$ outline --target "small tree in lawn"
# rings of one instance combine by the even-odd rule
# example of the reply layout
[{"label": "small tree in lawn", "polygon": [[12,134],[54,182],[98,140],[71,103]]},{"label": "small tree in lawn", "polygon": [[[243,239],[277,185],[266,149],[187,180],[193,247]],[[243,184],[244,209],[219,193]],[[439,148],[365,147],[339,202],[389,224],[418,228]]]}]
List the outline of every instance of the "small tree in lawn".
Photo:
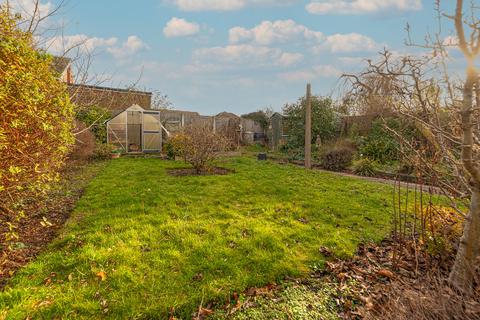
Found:
[{"label": "small tree in lawn", "polygon": [[202,124],[196,124],[185,127],[183,131],[171,138],[171,142],[177,155],[183,158],[186,162],[191,164],[195,170],[197,174],[208,171],[212,161],[217,157],[219,153],[225,150],[227,145],[227,140],[224,136],[214,132],[211,126]]}]

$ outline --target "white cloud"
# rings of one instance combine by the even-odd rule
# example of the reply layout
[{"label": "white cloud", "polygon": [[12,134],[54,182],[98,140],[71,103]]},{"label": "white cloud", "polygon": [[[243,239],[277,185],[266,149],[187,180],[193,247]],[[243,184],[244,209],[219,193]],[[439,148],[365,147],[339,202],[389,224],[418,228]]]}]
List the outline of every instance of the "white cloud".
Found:
[{"label": "white cloud", "polygon": [[90,37],[84,34],[76,34],[78,35],[62,36],[56,36],[52,38],[47,39],[44,45],[47,50],[52,53],[61,55],[68,51],[76,49],[80,50],[83,53],[92,53],[96,49],[102,47],[111,47],[117,44],[118,39],[114,37],[110,38],[104,38]]},{"label": "white cloud", "polygon": [[119,40],[115,37],[107,38],[90,37],[84,34],[76,34],[78,35],[58,36],[47,39],[39,42],[43,42],[43,46],[50,52],[54,54],[61,55],[73,50],[85,54],[92,54],[96,50],[104,50],[113,55],[114,58],[119,59],[124,59],[132,56],[142,50],[149,47],[137,36],[133,35],[128,37],[122,44],[118,44]]},{"label": "white cloud", "polygon": [[290,19],[288,20],[264,21],[250,30],[240,27],[235,27],[229,30],[229,39],[231,43],[239,43],[245,41],[252,41],[261,45],[268,45],[274,43],[283,43],[297,40],[307,40],[317,42],[323,38],[323,34],[320,32],[311,30],[305,26],[297,23]]},{"label": "white cloud", "polygon": [[142,50],[149,47],[137,36],[133,35],[128,37],[126,41],[122,43],[122,45],[118,47],[111,47],[107,48],[107,52],[111,53],[116,59],[124,59],[132,56]]},{"label": "white cloud", "polygon": [[242,9],[248,6],[254,6],[276,5],[274,6],[283,5],[287,5],[295,2],[298,0],[170,0],[169,2],[175,5],[181,10],[186,11],[233,11]]},{"label": "white cloud", "polygon": [[304,55],[300,53],[291,53],[285,52],[281,54],[276,63],[280,66],[288,66],[293,65],[303,60],[304,59]]},{"label": "white cloud", "polygon": [[339,57],[338,60],[339,61],[345,66],[349,66],[349,67],[362,65],[366,60],[366,58],[360,57]]},{"label": "white cloud", "polygon": [[345,52],[365,52],[374,51],[380,49],[381,45],[375,42],[374,40],[367,36],[356,33],[352,33],[348,34],[337,34],[326,37],[325,41],[321,44],[313,47],[313,52],[318,53],[325,50],[328,50],[334,53]]},{"label": "white cloud", "polygon": [[284,52],[280,49],[263,46],[258,46],[247,44],[240,45],[231,45],[223,47],[217,47],[196,49],[193,54],[195,59],[213,59],[222,63],[243,64],[254,66],[268,65],[283,66],[289,66],[298,62],[303,59],[303,55],[296,53],[288,53]]},{"label": "white cloud", "polygon": [[[198,74],[209,74],[214,73],[221,72],[232,69],[232,67],[228,65],[221,65],[214,63],[205,63],[193,62],[193,63],[182,66],[181,69],[182,73],[189,75]],[[177,75],[178,73],[178,68],[176,71]]]},{"label": "white cloud", "polygon": [[283,80],[294,82],[302,82],[309,81],[313,80],[317,78],[324,78],[337,77],[341,75],[341,71],[330,65],[318,65],[306,70],[302,70],[290,72],[283,73],[279,74],[279,78]]},{"label": "white cloud", "polygon": [[314,1],[307,5],[306,8],[309,13],[322,15],[325,14],[366,14],[389,10],[409,11],[420,10],[422,9],[422,4],[421,0],[326,0],[322,1]]},{"label": "white cloud", "polygon": [[[35,6],[36,0],[10,0],[9,3],[12,9],[16,12],[21,14],[25,18],[31,18],[35,12]],[[50,13],[53,8],[53,4],[49,1],[45,2],[40,1],[37,10],[36,17],[44,17]],[[1,0],[0,3],[2,5],[6,3],[6,0]]]},{"label": "white cloud", "polygon": [[197,34],[200,30],[200,26],[196,23],[189,22],[184,19],[173,17],[166,25],[163,30],[164,35],[168,38],[189,36]]},{"label": "white cloud", "polygon": [[245,6],[245,0],[175,0],[174,3],[179,9],[186,11],[202,11],[206,10],[219,11],[229,11],[241,9]]}]

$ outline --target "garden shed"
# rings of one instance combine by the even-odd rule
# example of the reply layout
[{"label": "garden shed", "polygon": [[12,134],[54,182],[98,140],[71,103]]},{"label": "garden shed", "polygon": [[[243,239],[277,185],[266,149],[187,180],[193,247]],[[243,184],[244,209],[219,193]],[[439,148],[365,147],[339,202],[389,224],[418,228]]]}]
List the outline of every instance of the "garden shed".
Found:
[{"label": "garden shed", "polygon": [[108,143],[114,145],[126,153],[153,153],[160,152],[162,148],[162,128],[160,120],[160,111],[152,110],[146,110],[136,104],[117,114],[112,118],[106,122],[107,130],[107,137]]}]

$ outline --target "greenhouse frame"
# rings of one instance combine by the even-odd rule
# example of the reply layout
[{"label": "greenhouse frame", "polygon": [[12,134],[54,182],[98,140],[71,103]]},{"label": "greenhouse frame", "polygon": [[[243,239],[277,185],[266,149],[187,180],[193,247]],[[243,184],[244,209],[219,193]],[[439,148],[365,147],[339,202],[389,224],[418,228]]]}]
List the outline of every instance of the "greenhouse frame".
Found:
[{"label": "greenhouse frame", "polygon": [[107,130],[107,142],[125,153],[159,153],[162,149],[162,127],[160,119],[160,111],[152,110],[146,110],[137,105],[133,105],[115,116],[106,122]]}]

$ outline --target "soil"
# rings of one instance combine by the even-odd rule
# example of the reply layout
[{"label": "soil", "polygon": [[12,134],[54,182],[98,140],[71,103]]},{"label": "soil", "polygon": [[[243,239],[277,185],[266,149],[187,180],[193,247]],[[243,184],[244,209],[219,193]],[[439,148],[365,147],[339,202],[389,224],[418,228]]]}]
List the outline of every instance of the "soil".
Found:
[{"label": "soil", "polygon": [[58,234],[74,208],[76,203],[82,195],[85,188],[91,180],[103,167],[102,163],[95,164],[88,167],[86,162],[73,162],[68,163],[62,173],[61,171],[61,178],[59,183],[53,187],[51,191],[43,201],[33,201],[24,209],[26,217],[16,224],[15,232],[19,237],[11,241],[7,242],[5,236],[8,230],[7,224],[10,220],[5,216],[0,215],[0,289],[4,287],[9,279],[13,276],[18,269],[35,259]]},{"label": "soil", "polygon": [[219,167],[211,167],[206,170],[199,172],[192,168],[187,168],[171,169],[167,170],[167,174],[174,176],[198,176],[219,175],[226,175],[230,174],[234,172],[235,171],[230,169]]}]

